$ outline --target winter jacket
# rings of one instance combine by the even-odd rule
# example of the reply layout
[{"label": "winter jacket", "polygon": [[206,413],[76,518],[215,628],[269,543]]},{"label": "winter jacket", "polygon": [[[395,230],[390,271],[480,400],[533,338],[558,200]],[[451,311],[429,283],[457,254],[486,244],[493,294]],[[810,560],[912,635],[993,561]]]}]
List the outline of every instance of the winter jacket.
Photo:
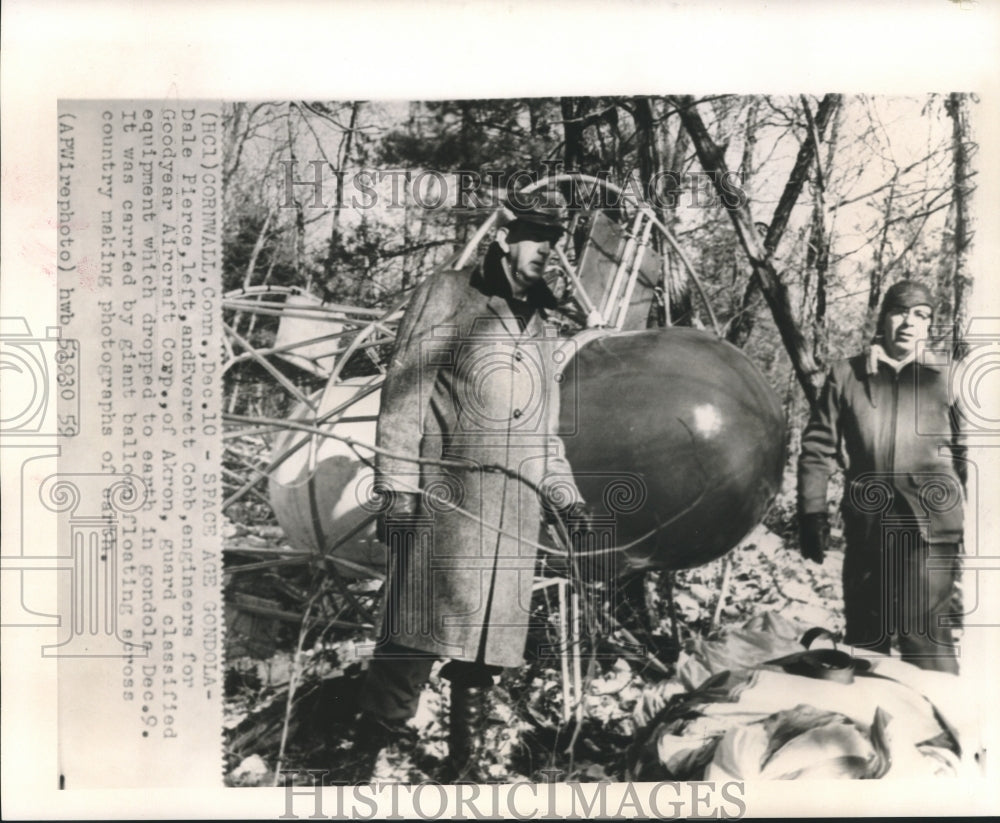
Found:
[{"label": "winter jacket", "polygon": [[829,476],[840,466],[846,474],[842,508],[847,534],[872,534],[882,517],[891,512],[917,516],[923,536],[933,543],[957,542],[962,536],[965,468],[960,409],[949,399],[947,370],[912,359],[897,372],[892,366],[864,354],[834,364],[802,437],[798,483],[800,513],[825,512]]},{"label": "winter jacket", "polygon": [[[423,490],[421,509],[426,535],[404,550],[390,553],[383,635],[400,645],[447,657],[500,666],[520,666],[528,628],[541,518],[541,505],[537,486],[556,477],[568,503],[580,498],[556,430],[559,418],[559,396],[554,357],[558,340],[535,306],[512,302],[503,276],[477,268],[438,272],[419,286],[402,321],[382,393],[376,444],[391,453],[377,455],[376,478],[394,491]],[[417,468],[413,457],[463,462],[469,469],[427,465]]]}]

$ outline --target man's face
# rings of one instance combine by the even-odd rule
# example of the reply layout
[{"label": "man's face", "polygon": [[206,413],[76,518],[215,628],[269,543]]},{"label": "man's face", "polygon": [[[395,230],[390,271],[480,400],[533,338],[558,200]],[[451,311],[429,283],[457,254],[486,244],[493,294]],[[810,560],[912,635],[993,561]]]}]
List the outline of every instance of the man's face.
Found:
[{"label": "man's face", "polygon": [[519,220],[510,225],[507,237],[511,274],[516,286],[526,288],[542,280],[548,259],[554,246],[563,232],[559,227],[545,226]]},{"label": "man's face", "polygon": [[927,339],[932,317],[932,308],[927,305],[917,305],[910,308],[898,307],[892,309],[886,314],[882,331],[888,355],[898,360],[914,353],[917,341]]}]

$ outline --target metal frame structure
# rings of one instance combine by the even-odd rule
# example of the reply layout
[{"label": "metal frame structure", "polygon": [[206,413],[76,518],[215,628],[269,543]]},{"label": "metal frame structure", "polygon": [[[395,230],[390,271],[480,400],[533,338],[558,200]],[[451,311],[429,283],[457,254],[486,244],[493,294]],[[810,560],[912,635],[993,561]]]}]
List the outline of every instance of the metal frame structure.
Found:
[{"label": "metal frame structure", "polygon": [[[375,368],[382,369],[377,352],[393,343],[396,326],[408,302],[405,295],[386,310],[324,302],[300,289],[287,287],[253,286],[226,293],[223,308],[236,312],[235,321],[224,325],[227,357],[224,372],[250,360],[261,367],[279,387],[298,403],[316,409],[316,395],[304,392],[271,361],[276,358],[293,361],[328,383],[337,384],[349,359],[357,352],[368,353]],[[588,292],[567,247],[583,211],[575,210],[569,230],[555,250],[556,259],[569,286],[569,295],[587,319],[586,326],[622,329],[636,283],[654,232],[660,236],[670,252],[676,255],[699,294],[716,334],[721,334],[711,303],[690,261],[667,226],[656,215],[652,208],[633,194],[603,179],[582,174],[560,174],[537,181],[521,190],[524,195],[547,186],[588,185],[603,195],[615,198],[625,216],[625,246],[609,289],[601,298]],[[241,315],[280,317],[282,323],[299,320],[313,327],[328,324],[329,330],[258,350],[235,327]],[[236,399],[231,396],[225,417],[227,442],[234,443],[278,429],[281,425],[263,414],[258,420],[232,414]],[[471,259],[487,235],[515,217],[507,208],[498,208],[481,224],[457,258],[454,267],[459,269]],[[264,466],[254,466],[255,477],[240,484],[236,492],[227,496],[222,507],[228,508],[264,480],[288,455],[272,455]],[[330,426],[349,418],[350,402],[314,421],[317,427]],[[316,357],[316,348],[327,346],[325,356]],[[375,390],[376,386],[366,386],[365,393]]]},{"label": "metal frame structure", "polygon": [[[324,302],[299,288],[257,286],[237,289],[224,295],[224,308],[233,318],[224,325],[227,360],[223,372],[250,364],[260,369],[273,388],[285,393],[298,411],[284,418],[265,413],[235,414],[240,386],[234,388],[224,415],[227,463],[223,475],[235,489],[224,499],[223,511],[251,496],[269,504],[260,488],[290,459],[302,460],[304,448],[307,474],[318,466],[321,447],[337,425],[373,420],[371,413],[359,414],[356,407],[380,387],[385,370],[382,361],[392,344],[409,295],[402,295],[386,310]],[[523,195],[548,186],[589,187],[588,202],[613,203],[625,233],[618,258],[599,295],[588,290],[571,239],[588,209],[574,209],[568,231],[554,250],[554,261],[566,283],[566,295],[579,311],[570,327],[622,329],[655,233],[665,254],[674,254],[695,286],[716,333],[720,334],[714,311],[691,263],[673,235],[648,204],[606,180],[585,175],[563,174],[540,180],[522,190]],[[240,554],[262,557],[244,564],[227,564],[228,575],[278,566],[316,564],[328,572],[346,605],[336,613],[335,624],[370,629],[372,613],[351,594],[344,578],[366,573],[364,569],[332,555],[336,546],[370,524],[372,517],[325,545],[320,524],[321,501],[310,499],[311,517],[316,531],[315,550],[240,548]],[[579,593],[564,580],[558,580],[563,649],[578,649],[581,635]],[[505,207],[497,207],[478,228],[453,263],[454,269],[467,265],[493,231],[501,231],[515,216]],[[257,349],[236,327],[248,314],[250,331],[261,317],[279,317],[279,332],[273,346]],[[285,375],[278,362],[293,363],[315,383],[325,382],[325,390],[305,390]],[[359,352],[368,357],[369,376],[358,383],[344,376],[347,365]],[[578,694],[567,695],[566,706],[582,707],[582,687],[578,676],[564,679]],[[319,411],[322,392],[335,390],[345,397],[323,412]],[[366,460],[363,443],[350,442],[351,451]],[[344,611],[353,613],[359,622],[340,619]],[[280,432],[299,431],[301,436],[280,438]],[[575,654],[574,666],[579,667],[579,654]],[[666,305],[666,323],[672,322]],[[552,585],[550,578],[538,585]],[[367,576],[379,577],[368,568]]]}]

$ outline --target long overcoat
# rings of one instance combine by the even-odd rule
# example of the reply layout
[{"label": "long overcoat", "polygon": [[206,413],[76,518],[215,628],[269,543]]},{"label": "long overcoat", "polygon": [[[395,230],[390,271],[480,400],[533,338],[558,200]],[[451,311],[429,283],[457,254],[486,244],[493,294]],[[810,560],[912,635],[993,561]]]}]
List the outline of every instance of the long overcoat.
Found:
[{"label": "long overcoat", "polygon": [[[563,487],[571,501],[578,497],[558,433],[559,399],[556,370],[558,341],[537,311],[519,318],[478,268],[437,272],[418,288],[401,322],[383,390],[378,424],[376,477],[389,490],[424,492],[413,538],[391,534],[382,636],[397,644],[444,657],[509,667],[521,665],[528,626],[540,528],[541,503],[536,487],[544,482]],[[463,468],[415,463],[415,458],[462,464]]]},{"label": "long overcoat", "polygon": [[829,477],[840,465],[846,474],[842,508],[847,534],[872,532],[891,510],[915,516],[924,537],[931,543],[954,543],[961,539],[963,527],[964,444],[961,411],[949,396],[947,370],[912,359],[897,372],[889,365],[864,354],[834,363],[809,422],[803,433],[799,467],[799,501],[802,512],[825,512]]}]

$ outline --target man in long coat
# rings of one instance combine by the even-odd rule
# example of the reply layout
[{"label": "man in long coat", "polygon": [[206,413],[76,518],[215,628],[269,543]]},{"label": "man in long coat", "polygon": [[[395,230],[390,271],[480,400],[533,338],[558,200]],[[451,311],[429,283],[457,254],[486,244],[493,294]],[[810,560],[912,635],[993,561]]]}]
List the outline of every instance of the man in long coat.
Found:
[{"label": "man in long coat", "polygon": [[846,545],[843,575],[847,643],[888,654],[893,636],[897,638],[902,658],[924,668],[958,672],[952,627],[959,625],[954,599],[963,529],[963,491],[966,469],[960,410],[949,395],[947,370],[917,356],[919,342],[927,337],[933,314],[933,299],[927,287],[908,279],[892,286],[884,297],[873,343],[867,352],[834,364],[803,436],[799,467],[799,511],[801,546],[804,556],[822,564],[828,535],[826,499],[829,476],[840,466],[846,471],[842,509]]},{"label": "man in long coat", "polygon": [[547,257],[562,232],[567,207],[556,192],[509,203],[516,218],[490,247],[481,265],[435,273],[417,289],[400,326],[382,394],[377,440],[376,482],[389,503],[381,532],[390,549],[381,635],[361,695],[371,728],[397,726],[415,713],[419,695],[435,658],[451,658],[441,674],[451,682],[450,758],[454,777],[469,775],[486,714],[486,694],[500,668],[521,666],[529,621],[543,503],[559,511],[578,511],[582,503],[559,437],[558,340],[543,319],[555,302],[543,279]]}]

